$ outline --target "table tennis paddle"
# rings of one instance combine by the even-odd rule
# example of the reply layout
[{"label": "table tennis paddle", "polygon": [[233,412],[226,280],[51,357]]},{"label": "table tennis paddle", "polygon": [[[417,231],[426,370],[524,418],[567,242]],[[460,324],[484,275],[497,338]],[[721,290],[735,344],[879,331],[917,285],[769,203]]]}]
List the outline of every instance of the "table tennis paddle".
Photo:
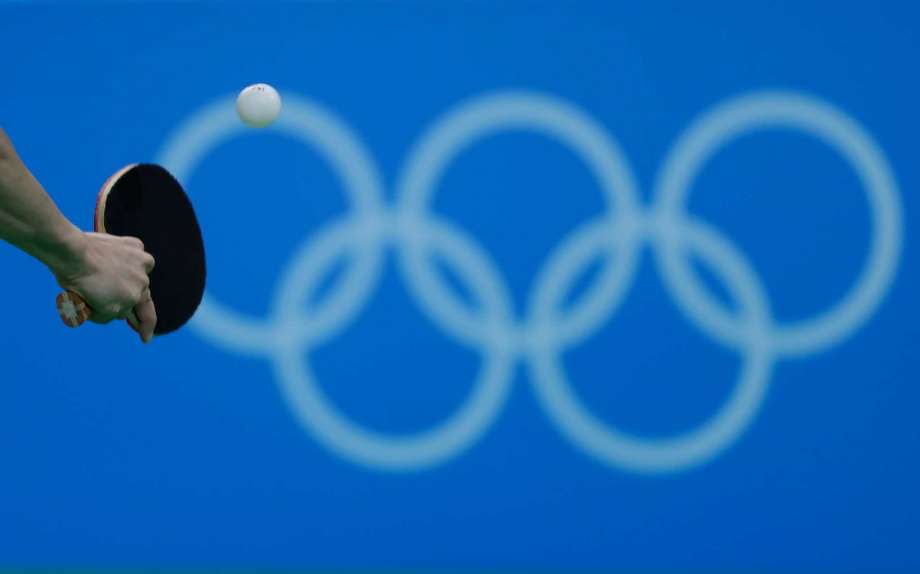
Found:
[{"label": "table tennis paddle", "polygon": [[[164,335],[177,330],[193,316],[203,297],[206,273],[203,239],[193,207],[181,185],[165,168],[155,164],[131,164],[118,171],[107,180],[98,194],[94,219],[94,231],[102,233],[139,238],[143,242],[145,250],[155,258],[155,266],[150,275],[150,291],[157,313],[157,322],[153,335]],[[66,290],[57,296],[57,309],[64,323],[72,327],[80,327],[91,315],[92,311],[80,295]],[[137,319],[129,316],[129,323],[136,327]]]}]

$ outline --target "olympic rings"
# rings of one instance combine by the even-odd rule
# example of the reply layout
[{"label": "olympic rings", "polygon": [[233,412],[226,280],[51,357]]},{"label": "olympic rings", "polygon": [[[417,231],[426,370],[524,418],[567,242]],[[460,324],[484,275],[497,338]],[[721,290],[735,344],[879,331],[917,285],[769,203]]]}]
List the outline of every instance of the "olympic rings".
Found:
[{"label": "olympic rings", "polygon": [[[286,111],[269,130],[291,135],[321,153],[341,180],[352,210],[303,241],[278,283],[270,317],[259,319],[237,313],[207,294],[192,324],[197,334],[230,352],[262,357],[272,362],[281,391],[300,424],[321,443],[344,458],[372,468],[399,472],[428,468],[454,458],[477,441],[499,415],[509,393],[516,364],[526,363],[540,404],[568,441],[601,463],[637,472],[673,472],[706,462],[736,441],[753,419],[767,391],[773,367],[781,358],[817,354],[849,337],[874,314],[894,280],[901,253],[903,218],[897,182],[881,148],[857,122],[827,102],[794,92],[758,92],[731,99],[707,111],[678,138],[658,175],[653,206],[641,206],[636,180],[618,143],[598,123],[567,101],[530,91],[487,94],[458,105],[432,124],[412,149],[398,182],[395,205],[387,206],[378,169],[359,138],[333,112],[293,94],[285,94]],[[869,198],[873,234],[864,268],[845,298],[815,317],[788,326],[775,321],[764,285],[739,249],[714,228],[686,213],[685,202],[700,169],[722,148],[746,133],[769,127],[799,131],[816,138],[840,154],[854,169]],[[633,281],[642,251],[651,248],[666,288],[688,319],[711,339],[740,353],[742,361],[737,385],[719,410],[695,430],[658,440],[631,436],[595,418],[573,393],[561,365],[560,354],[583,341],[613,317]],[[607,211],[577,228],[553,249],[537,278],[524,318],[515,318],[507,283],[491,256],[464,229],[429,211],[428,203],[442,173],[455,156],[484,137],[507,130],[529,130],[558,141],[583,160],[602,191]],[[369,301],[381,275],[387,248],[397,251],[400,271],[421,310],[450,337],[481,352],[482,365],[470,395],[447,420],[415,435],[392,436],[364,429],[341,413],[322,393],[310,366],[309,351],[345,330]],[[219,144],[242,133],[230,98],[222,98],[197,112],[167,140],[158,161],[187,183],[199,162]],[[725,283],[739,310],[730,314],[706,290],[690,264],[691,256],[704,263]],[[450,266],[476,297],[476,309],[456,299],[433,264],[434,257]],[[603,269],[579,300],[561,310],[565,295],[589,264],[601,260]],[[305,305],[333,266],[343,261],[348,264],[333,293],[312,307]]]}]

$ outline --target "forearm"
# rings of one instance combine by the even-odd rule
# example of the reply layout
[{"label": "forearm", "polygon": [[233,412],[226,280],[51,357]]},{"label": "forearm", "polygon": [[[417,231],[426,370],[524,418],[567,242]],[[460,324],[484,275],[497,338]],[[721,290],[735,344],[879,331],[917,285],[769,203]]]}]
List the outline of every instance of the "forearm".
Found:
[{"label": "forearm", "polygon": [[73,259],[82,239],[82,233],[62,215],[46,192],[20,159],[7,135],[0,128],[0,238],[17,246],[43,262],[56,272]]}]

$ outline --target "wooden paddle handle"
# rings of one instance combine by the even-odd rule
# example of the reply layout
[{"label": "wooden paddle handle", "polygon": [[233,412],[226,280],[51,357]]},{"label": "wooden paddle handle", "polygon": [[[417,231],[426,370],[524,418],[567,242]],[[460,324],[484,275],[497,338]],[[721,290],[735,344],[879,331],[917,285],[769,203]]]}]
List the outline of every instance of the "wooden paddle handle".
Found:
[{"label": "wooden paddle handle", "polygon": [[56,299],[57,310],[63,322],[68,326],[73,328],[81,326],[90,316],[91,310],[81,296],[71,291],[64,291],[59,293]]},{"label": "wooden paddle handle", "polygon": [[[72,291],[64,291],[59,293],[56,299],[57,310],[63,322],[68,326],[74,328],[81,326],[90,317],[92,310],[80,295]],[[126,319],[129,325],[137,332],[139,323],[133,310],[132,310]]]}]

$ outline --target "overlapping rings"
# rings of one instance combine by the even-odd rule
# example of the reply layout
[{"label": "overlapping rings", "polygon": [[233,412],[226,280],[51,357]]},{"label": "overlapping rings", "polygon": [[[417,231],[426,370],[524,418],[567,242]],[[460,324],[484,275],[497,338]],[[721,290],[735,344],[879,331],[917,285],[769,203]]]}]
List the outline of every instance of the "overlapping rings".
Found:
[{"label": "overlapping rings", "polygon": [[[381,174],[358,136],[327,108],[287,93],[285,112],[272,129],[300,140],[328,161],[349,196],[350,213],[307,236],[284,272],[267,319],[241,315],[207,294],[193,325],[199,335],[228,351],[270,358],[284,396],[303,427],[325,446],[351,461],[374,468],[398,471],[422,469],[445,462],[474,444],[498,416],[506,400],[518,360],[527,364],[537,396],[550,419],[573,444],[602,463],[637,472],[673,472],[707,461],[735,441],[751,421],[763,399],[777,359],[819,353],[851,335],[874,313],[894,279],[901,252],[902,214],[896,180],[882,151],[862,127],[836,107],[810,96],[789,92],[756,92],[729,100],[701,115],[676,141],[660,171],[652,205],[642,206],[633,173],[619,145],[597,122],[568,102],[537,92],[492,93],[461,103],[435,122],[411,151],[398,183],[395,205],[385,203]],[[871,211],[872,239],[862,271],[844,297],[813,318],[790,324],[779,323],[773,316],[765,288],[744,255],[716,229],[686,212],[685,203],[696,175],[713,155],[740,135],[768,127],[800,131],[830,146],[854,169],[866,193]],[[737,351],[743,360],[734,390],[717,412],[696,429],[674,436],[655,439],[630,435],[595,417],[570,389],[560,358],[562,352],[589,337],[612,318],[633,280],[639,255],[650,245],[665,285],[687,317],[712,339]],[[560,142],[581,158],[604,194],[607,210],[561,240],[538,275],[524,318],[516,318],[506,282],[489,254],[463,228],[430,211],[429,200],[446,168],[458,154],[486,136],[508,130],[529,130]],[[470,394],[454,413],[435,427],[410,435],[388,435],[366,429],[346,417],[323,393],[309,362],[309,350],[346,329],[369,301],[381,275],[386,248],[395,248],[403,278],[424,313],[449,336],[480,351],[483,360]],[[183,123],[165,145],[159,161],[185,182],[207,154],[242,131],[231,98],[216,101]],[[704,288],[691,260],[700,260],[723,281],[739,310],[732,313]],[[474,309],[459,299],[436,269],[435,256],[451,266],[478,300]],[[577,302],[563,306],[569,290],[588,264],[603,261],[597,280]],[[348,266],[332,294],[310,305],[324,277],[344,258]]]}]

